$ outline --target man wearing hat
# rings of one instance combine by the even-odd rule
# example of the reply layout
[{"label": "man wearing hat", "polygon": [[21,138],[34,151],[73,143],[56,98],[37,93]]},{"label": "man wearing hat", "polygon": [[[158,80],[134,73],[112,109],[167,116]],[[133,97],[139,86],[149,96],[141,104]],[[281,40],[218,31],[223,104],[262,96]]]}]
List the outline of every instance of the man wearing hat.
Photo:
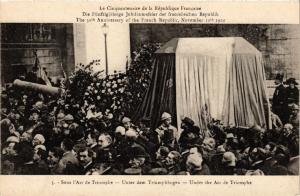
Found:
[{"label": "man wearing hat", "polygon": [[155,168],[160,168],[165,167],[165,164],[166,158],[168,155],[170,151],[168,147],[162,146],[160,146],[156,153],[156,157],[152,160],[155,160],[152,162],[152,166]]},{"label": "man wearing hat", "polygon": [[[189,148],[193,145],[197,143],[201,144],[199,143],[202,141],[199,141],[199,135],[200,127],[198,130],[194,125],[194,121],[191,119],[187,117],[186,116],[183,120],[182,118],[181,128],[183,129],[182,133],[181,133],[178,141],[181,148],[182,148],[181,151],[185,151],[184,150]],[[204,138],[200,139],[203,140],[203,139]]]},{"label": "man wearing hat", "polygon": [[290,123],[289,125],[288,123],[284,125],[281,135],[279,138],[279,143],[283,145],[289,149],[292,156],[300,155],[299,154],[299,137],[298,133],[295,132],[294,128]]},{"label": "man wearing hat", "polygon": [[287,84],[289,85],[286,90],[287,104],[289,104],[294,103],[298,105],[299,103],[299,91],[297,87],[295,86],[298,85],[298,84],[295,79],[296,78],[290,78],[286,81],[286,85]]},{"label": "man wearing hat", "polygon": [[6,141],[5,146],[2,146],[5,148],[2,148],[2,159],[5,160],[6,158],[10,158],[15,156],[17,155],[16,148],[16,144],[18,144],[20,140],[19,139],[18,137],[14,136],[9,136]]},{"label": "man wearing hat", "polygon": [[263,171],[266,171],[264,167],[264,161],[266,158],[266,151],[262,148],[259,147],[255,148],[250,152],[249,157],[251,164],[250,162],[251,166],[250,164],[250,169],[254,170],[259,169]]},{"label": "man wearing hat", "polygon": [[201,154],[200,153],[196,153],[194,154],[190,154],[187,159],[186,164],[187,171],[188,171],[190,175],[210,175],[210,171],[208,166],[204,163],[203,164],[203,159]]},{"label": "man wearing hat", "polygon": [[122,120],[123,127],[127,130],[130,128],[131,128],[132,125],[131,120],[130,118],[126,117],[125,116]]},{"label": "man wearing hat", "polygon": [[172,118],[170,114],[166,112],[164,112],[161,117],[161,124],[158,128],[154,129],[158,136],[158,141],[159,145],[167,146],[168,147],[173,148],[175,147],[175,143],[178,137],[176,137],[178,133],[177,129],[173,126],[171,125],[172,121]]},{"label": "man wearing hat", "polygon": [[45,138],[46,139],[48,135],[47,131],[48,129],[47,125],[43,122],[42,118],[43,116],[43,120],[47,112],[44,111],[45,106],[41,106],[39,105],[43,103],[36,102],[39,104],[35,104],[35,105],[31,111],[31,115],[29,116],[30,126],[24,129],[28,132],[32,134],[33,136],[37,134],[42,134]]},{"label": "man wearing hat", "polygon": [[293,103],[293,104],[290,105],[290,110],[289,123],[293,125],[293,127],[298,129],[299,127],[299,106]]},{"label": "man wearing hat", "polygon": [[224,146],[224,148],[228,151],[233,151],[237,149],[238,147],[238,140],[236,135],[232,133],[228,133],[227,132],[225,141]]},{"label": "man wearing hat", "polygon": [[64,122],[69,125],[70,125],[74,122],[74,118],[71,114],[67,114],[64,118]]},{"label": "man wearing hat", "polygon": [[145,151],[146,153],[145,147],[138,142],[137,140],[139,136],[136,130],[130,128],[127,132],[126,130],[125,138],[124,140],[118,148],[119,148],[117,153],[118,153],[116,157],[117,159],[117,161],[116,161],[119,166],[120,170],[124,170],[120,168],[122,167],[126,167],[125,168],[129,167],[129,163],[132,158],[133,150],[131,149],[137,149],[135,148],[142,149],[141,151]]},{"label": "man wearing hat", "polygon": [[279,116],[282,121],[285,119],[286,121],[286,109],[285,111],[286,105],[285,107],[286,101],[286,89],[283,84],[283,75],[281,74],[277,74],[275,80],[275,85],[277,85],[277,86],[274,92],[272,102],[273,102],[272,106],[273,110],[273,112]]},{"label": "man wearing hat", "polygon": [[151,167],[149,161],[149,155],[145,150],[145,149],[138,145],[134,145],[130,150],[129,157],[130,157],[129,164],[130,168],[141,169],[141,174],[148,174],[148,173],[151,169]]},{"label": "man wearing hat", "polygon": [[43,135],[41,134],[36,134],[34,137],[32,142],[33,146],[42,145],[45,143],[45,139]]},{"label": "man wearing hat", "polygon": [[157,132],[150,128],[151,127],[150,125],[151,119],[149,118],[143,117],[138,124],[138,126],[137,130],[139,134],[138,141],[139,139],[140,143],[144,144],[145,147],[147,151],[148,151],[152,158],[155,158],[155,153],[159,147],[158,144]]},{"label": "man wearing hat", "polygon": [[235,155],[233,154],[235,153],[230,152],[226,152],[223,154],[222,163],[222,169],[220,174],[223,175],[234,175],[235,171],[236,163],[237,160]]}]

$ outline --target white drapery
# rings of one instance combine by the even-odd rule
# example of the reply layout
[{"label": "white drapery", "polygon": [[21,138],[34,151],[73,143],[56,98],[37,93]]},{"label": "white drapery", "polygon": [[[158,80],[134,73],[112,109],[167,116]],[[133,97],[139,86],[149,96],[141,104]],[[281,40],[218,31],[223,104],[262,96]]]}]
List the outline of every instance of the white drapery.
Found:
[{"label": "white drapery", "polygon": [[189,117],[194,120],[196,124],[202,128],[206,128],[209,117],[221,120],[228,125],[235,125],[250,126],[256,124],[263,126],[265,124],[264,105],[267,101],[265,92],[264,79],[264,69],[260,52],[245,40],[241,38],[184,38],[179,39],[176,52],[176,100],[177,124],[180,125],[182,117]]}]

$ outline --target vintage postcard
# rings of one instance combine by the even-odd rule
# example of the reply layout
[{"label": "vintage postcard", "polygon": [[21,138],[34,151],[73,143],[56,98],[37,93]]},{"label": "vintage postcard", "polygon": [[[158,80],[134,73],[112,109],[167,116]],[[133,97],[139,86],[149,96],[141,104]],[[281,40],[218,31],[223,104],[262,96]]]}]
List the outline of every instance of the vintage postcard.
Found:
[{"label": "vintage postcard", "polygon": [[236,1],[232,2],[182,1],[0,1],[1,126],[0,196],[30,195],[190,195],[299,195],[299,97],[300,33],[298,1]]}]

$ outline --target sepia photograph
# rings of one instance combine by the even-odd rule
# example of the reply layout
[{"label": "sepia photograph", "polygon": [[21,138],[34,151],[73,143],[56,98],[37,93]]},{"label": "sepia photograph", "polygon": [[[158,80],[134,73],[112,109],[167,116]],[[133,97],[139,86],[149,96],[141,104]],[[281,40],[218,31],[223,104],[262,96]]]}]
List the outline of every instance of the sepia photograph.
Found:
[{"label": "sepia photograph", "polygon": [[299,24],[217,24],[97,23],[0,23],[1,47],[1,175],[214,175],[245,176],[254,175],[275,176],[299,175],[299,102],[300,28]]}]

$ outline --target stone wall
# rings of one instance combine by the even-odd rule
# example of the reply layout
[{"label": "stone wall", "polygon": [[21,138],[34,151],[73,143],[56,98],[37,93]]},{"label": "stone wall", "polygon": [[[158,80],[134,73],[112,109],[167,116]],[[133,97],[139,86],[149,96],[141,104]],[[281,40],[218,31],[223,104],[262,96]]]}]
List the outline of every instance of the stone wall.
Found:
[{"label": "stone wall", "polygon": [[140,45],[147,42],[157,42],[164,43],[175,37],[234,37],[236,36],[243,37],[251,43],[262,52],[264,58],[266,74],[267,79],[274,79],[276,73],[280,72],[284,73],[285,78],[294,77],[300,79],[299,71],[300,59],[300,25],[290,25],[248,24],[234,25],[228,24],[224,25],[206,24],[130,24],[130,31],[131,53]]},{"label": "stone wall", "polygon": [[25,74],[23,73],[31,70],[35,63],[35,58],[34,51],[36,51],[39,61],[41,67],[46,68],[49,77],[63,77],[63,70],[69,75],[75,68],[74,51],[73,24],[1,24],[1,82],[3,83],[12,82],[16,76]]}]

